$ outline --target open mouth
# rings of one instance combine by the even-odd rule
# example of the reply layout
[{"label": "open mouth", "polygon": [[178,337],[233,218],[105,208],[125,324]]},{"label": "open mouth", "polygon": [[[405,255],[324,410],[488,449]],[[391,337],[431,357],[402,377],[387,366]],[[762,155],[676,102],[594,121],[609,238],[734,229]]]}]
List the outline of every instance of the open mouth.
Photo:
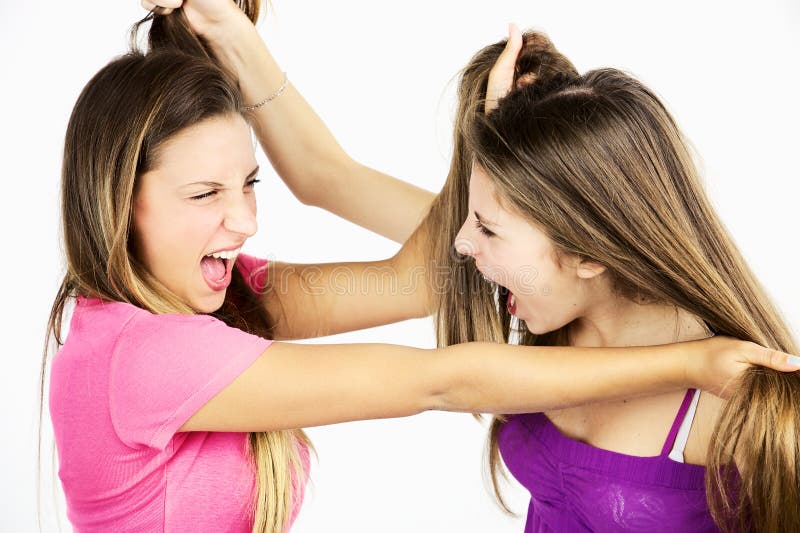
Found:
[{"label": "open mouth", "polygon": [[498,285],[499,294],[500,298],[500,302],[505,301],[506,309],[511,315],[515,315],[516,311],[516,298],[513,292],[509,289],[501,285]]},{"label": "open mouth", "polygon": [[506,306],[509,313],[516,316],[516,298],[514,294],[509,289],[508,296]]},{"label": "open mouth", "polygon": [[201,261],[201,270],[207,281],[219,283],[225,279],[230,267],[231,260],[224,258],[205,256]]},{"label": "open mouth", "polygon": [[202,258],[200,266],[202,274],[209,286],[216,289],[223,285],[227,285],[230,279],[233,265],[240,249],[227,251],[215,252],[207,255]]}]

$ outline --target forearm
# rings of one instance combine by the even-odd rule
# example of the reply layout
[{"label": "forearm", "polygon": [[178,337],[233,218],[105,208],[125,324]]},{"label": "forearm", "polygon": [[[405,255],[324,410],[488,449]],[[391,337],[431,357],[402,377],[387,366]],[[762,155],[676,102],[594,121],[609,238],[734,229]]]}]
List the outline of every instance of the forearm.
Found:
[{"label": "forearm", "polygon": [[320,197],[313,204],[380,235],[399,243],[404,243],[427,214],[436,195],[406,182],[360,164],[354,161],[348,170],[340,176],[330,176],[316,192]]},{"label": "forearm", "polygon": [[[360,164],[349,157],[320,118],[290,82],[280,96],[252,112],[254,129],[261,145],[277,172],[301,202],[319,207],[397,242],[404,242],[426,213],[434,194]],[[255,104],[276,91],[284,81],[284,75],[255,28],[245,16],[233,17],[209,30],[205,37],[220,59],[238,78],[246,104]]]},{"label": "forearm", "polygon": [[704,348],[694,342],[661,346],[616,348],[536,347],[481,343],[470,343],[448,347],[445,359],[458,371],[447,377],[453,380],[435,396],[440,403],[433,408],[442,410],[499,413],[539,412],[595,402],[662,392],[696,385],[686,375],[687,354],[695,355]]},{"label": "forearm", "polygon": [[[302,202],[312,203],[314,188],[330,177],[330,173],[341,172],[352,163],[321,120],[290,83],[281,95],[268,104],[253,111],[253,125],[260,142],[275,168]],[[245,104],[255,104],[276,91],[284,82],[284,74],[264,43],[253,24],[239,11],[236,16],[232,16],[207,29],[205,37],[219,59],[238,79]]]},{"label": "forearm", "polygon": [[391,259],[387,261],[315,264],[292,264],[272,262],[270,266],[270,289],[263,294],[262,302],[273,323],[272,335],[275,340],[292,340],[331,335],[430,315],[429,293],[427,274],[423,267],[413,268],[398,267]]}]

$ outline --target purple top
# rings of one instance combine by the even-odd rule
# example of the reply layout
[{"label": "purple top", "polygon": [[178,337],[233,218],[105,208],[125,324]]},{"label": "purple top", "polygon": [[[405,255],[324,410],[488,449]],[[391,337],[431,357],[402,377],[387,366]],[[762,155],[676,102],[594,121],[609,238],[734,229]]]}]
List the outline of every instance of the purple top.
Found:
[{"label": "purple top", "polygon": [[659,456],[651,457],[636,457],[598,448],[566,437],[541,413],[509,415],[499,434],[499,448],[506,465],[514,477],[532,493],[524,533],[637,531],[658,532],[690,531],[699,533],[719,531],[708,510],[704,482],[705,467],[672,461],[668,456],[690,404],[694,390],[688,390]]}]

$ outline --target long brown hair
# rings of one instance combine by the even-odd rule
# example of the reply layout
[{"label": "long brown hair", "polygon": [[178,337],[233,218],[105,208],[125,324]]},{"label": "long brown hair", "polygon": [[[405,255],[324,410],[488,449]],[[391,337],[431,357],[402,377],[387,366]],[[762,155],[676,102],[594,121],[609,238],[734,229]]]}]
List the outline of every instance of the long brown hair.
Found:
[{"label": "long brown hair", "polygon": [[[194,310],[152,276],[133,254],[131,223],[132,203],[139,177],[157,164],[161,145],[181,130],[211,118],[241,113],[242,102],[236,79],[218,65],[206,44],[192,33],[181,9],[167,16],[148,17],[134,26],[131,32],[132,51],[106,65],[89,81],[77,100],[67,128],[62,169],[62,225],[66,270],[50,313],[40,376],[39,456],[41,461],[41,426],[45,380],[51,338],[59,348],[62,344],[62,321],[67,303],[78,296],[129,303],[157,314],[166,313],[194,314]],[[248,450],[256,475],[256,491],[250,508],[254,515],[253,533],[281,533],[288,523],[292,496],[292,478],[303,472],[296,446],[298,441],[311,445],[302,430],[249,433]],[[239,270],[235,269],[222,308],[211,314],[229,325],[271,339],[271,320]],[[254,23],[258,18],[259,2],[242,0],[239,5]],[[135,45],[140,29],[151,20],[146,54]]]},{"label": "long brown hair", "polygon": [[[708,201],[686,141],[658,97],[634,77],[615,69],[597,69],[581,75],[542,33],[528,32],[516,66],[515,87],[488,117],[483,112],[487,74],[505,43],[490,45],[475,56],[462,75],[454,158],[444,192],[427,220],[440,230],[432,241],[432,254],[460,274],[439,298],[437,325],[440,345],[476,340],[504,341],[514,331],[523,345],[554,345],[566,343],[566,327],[538,336],[511,322],[501,294],[488,295],[474,267],[447,253],[467,213],[467,187],[472,159],[485,168],[499,194],[513,209],[543,228],[560,252],[603,264],[619,294],[640,296],[686,310],[706,322],[713,331],[791,353],[798,350],[791,332],[748,266]],[[800,530],[800,477],[800,376],[754,367],[746,372],[718,420],[707,457],[707,492],[710,508],[718,525],[725,530],[750,528],[772,532]],[[493,486],[502,506],[508,510],[500,495],[497,478],[501,467],[496,438],[504,419],[495,416],[489,437],[489,460]]]},{"label": "long brown hair", "polygon": [[[447,179],[417,231],[424,233],[429,263],[436,266],[429,271],[437,344],[441,347],[472,341],[504,343],[511,333],[511,317],[506,310],[505,295],[484,279],[472,261],[456,253],[453,244],[464,220],[468,217],[468,194],[473,154],[464,134],[478,117],[476,113],[485,100],[489,73],[504,47],[504,41],[482,48],[461,72],[457,90],[457,102],[453,139],[453,150]],[[498,478],[504,475],[497,446],[490,444],[487,448],[490,480],[499,503],[506,512],[511,513],[502,496]],[[489,443],[495,443],[494,436],[504,418],[498,415],[493,421]],[[482,415],[474,414],[479,420]]]}]

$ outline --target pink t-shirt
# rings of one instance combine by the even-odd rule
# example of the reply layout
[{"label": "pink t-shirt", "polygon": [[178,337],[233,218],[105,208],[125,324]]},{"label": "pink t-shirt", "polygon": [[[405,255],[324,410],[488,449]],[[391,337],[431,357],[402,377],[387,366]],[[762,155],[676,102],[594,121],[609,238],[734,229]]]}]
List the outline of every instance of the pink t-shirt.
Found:
[{"label": "pink t-shirt", "polygon": [[[66,341],[52,361],[49,404],[59,458],[59,475],[65,492],[68,516],[76,531],[155,532],[205,531],[250,533],[253,521],[252,508],[255,474],[247,453],[247,432],[176,432],[195,412],[246,369],[272,342],[229,326],[208,315],[153,314],[130,304],[78,297]],[[305,471],[293,480],[294,500],[289,524],[293,523],[302,502],[309,467],[308,448],[300,444],[298,449]],[[253,272],[267,261],[240,254],[236,263],[254,291],[263,285],[263,269]]]}]

